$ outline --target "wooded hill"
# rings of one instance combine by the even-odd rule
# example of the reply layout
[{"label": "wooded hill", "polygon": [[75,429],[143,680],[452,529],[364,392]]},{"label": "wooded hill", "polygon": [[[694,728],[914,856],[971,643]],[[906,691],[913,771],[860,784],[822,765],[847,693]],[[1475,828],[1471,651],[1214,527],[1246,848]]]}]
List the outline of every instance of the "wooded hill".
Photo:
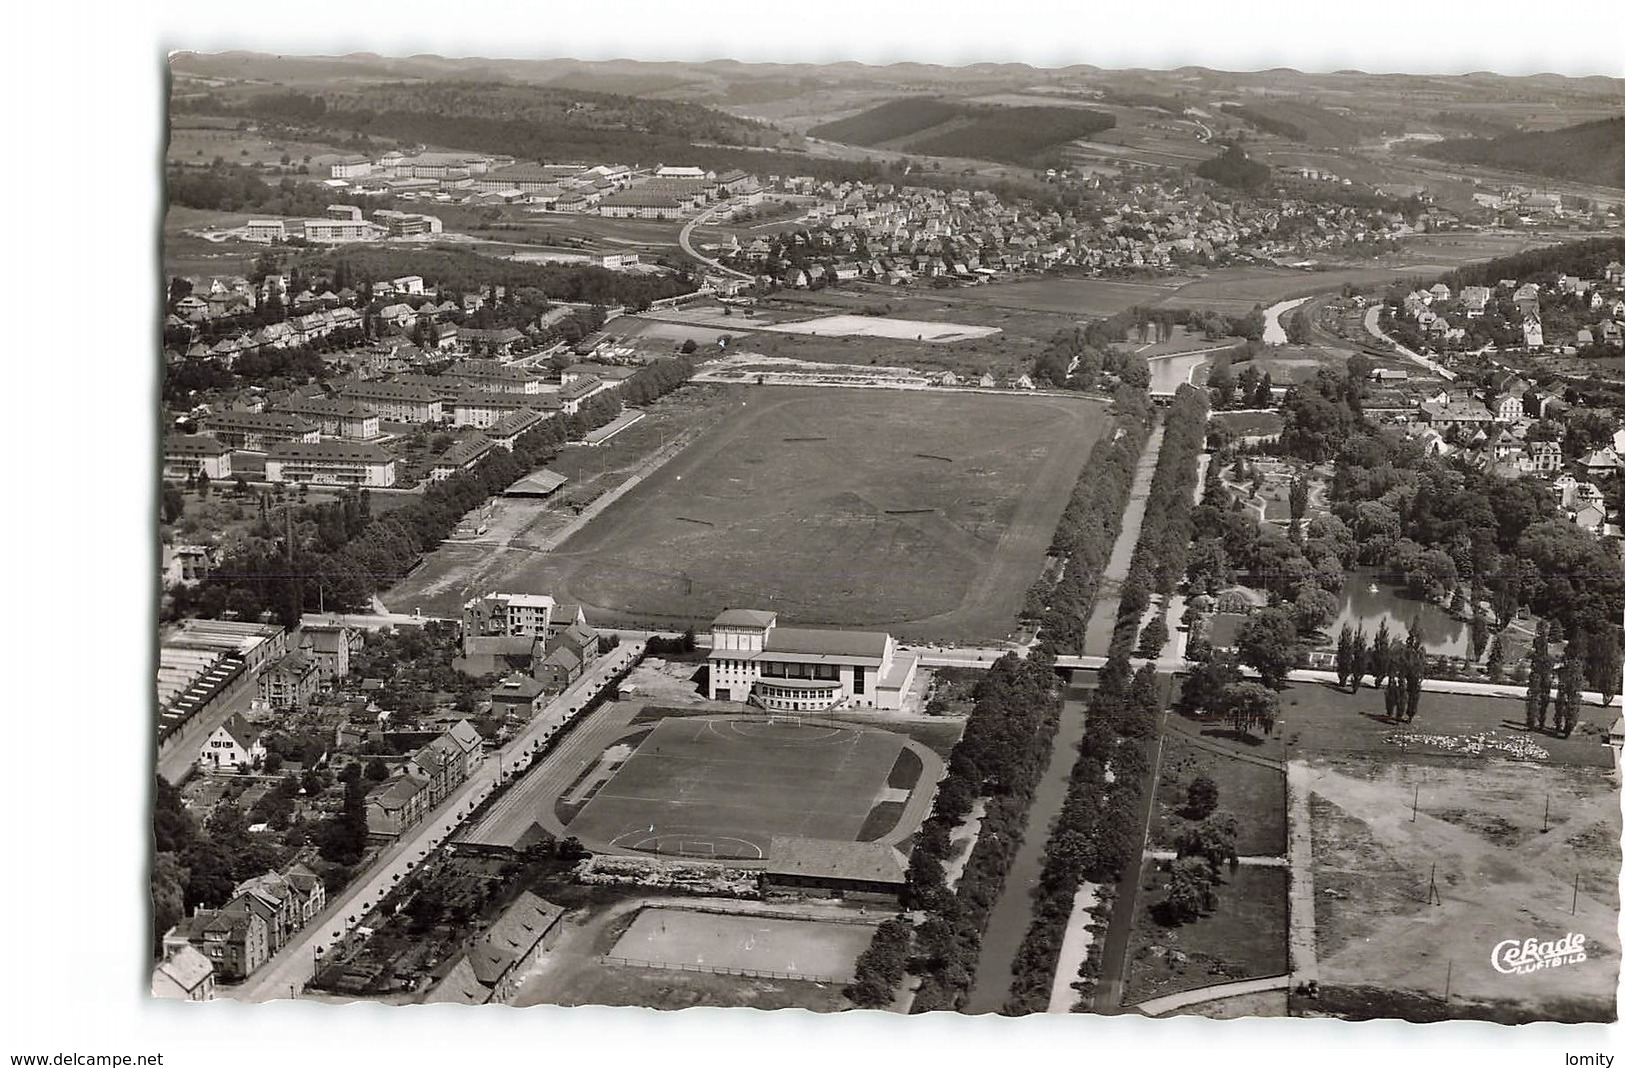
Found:
[{"label": "wooded hill", "polygon": [[1447,162],[1475,164],[1531,173],[1559,179],[1625,188],[1625,115],[1550,131],[1516,133],[1494,138],[1471,138],[1442,141],[1417,149],[1420,155]]},{"label": "wooded hill", "polygon": [[810,129],[808,135],[822,139],[929,155],[975,158],[1022,165],[1037,165],[1068,142],[1100,133],[1115,126],[1115,117],[1107,113],[1074,107],[985,105],[926,97],[911,97],[886,102],[861,113]]}]

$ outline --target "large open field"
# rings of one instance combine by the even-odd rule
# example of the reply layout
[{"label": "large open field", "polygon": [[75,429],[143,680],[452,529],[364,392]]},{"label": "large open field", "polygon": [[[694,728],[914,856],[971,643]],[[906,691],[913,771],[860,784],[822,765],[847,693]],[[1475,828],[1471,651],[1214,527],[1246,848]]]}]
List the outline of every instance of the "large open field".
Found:
[{"label": "large open field", "polygon": [[[662,719],[613,770],[590,769],[583,783],[591,790],[590,800],[567,825],[572,834],[590,844],[604,843],[614,848],[706,858],[763,859],[774,835],[856,841],[875,807],[909,790],[888,788],[888,776],[906,747],[917,757],[931,755],[899,734],[824,724],[801,724],[746,718],[705,716]],[[561,797],[561,809],[582,794],[579,784]],[[934,784],[917,778],[911,785],[929,791]]]},{"label": "large open field", "polygon": [[[787,623],[886,627],[905,637],[994,640],[1009,633],[1026,588],[1036,576],[1068,494],[1105,420],[1100,402],[1071,398],[740,386],[714,392],[729,414],[550,553],[509,552],[490,566],[464,548],[455,569],[479,569],[483,587],[544,593],[583,604],[595,624],[703,624],[726,607],[756,606],[777,611]],[[432,558],[423,570],[437,577],[432,587],[415,577],[385,600],[420,607],[426,614],[455,615],[465,583]]]},{"label": "large open field", "polygon": [[[1525,730],[1519,700],[1424,692],[1416,721],[1402,728],[1384,719],[1381,694],[1366,689],[1353,696],[1327,686],[1295,684],[1283,694],[1284,734],[1290,756],[1305,762],[1312,838],[1316,941],[1323,1004],[1305,1006],[1312,1011],[1425,1019],[1479,1017],[1503,1020],[1613,1020],[1621,954],[1618,934],[1621,813],[1612,750],[1599,738],[1618,710],[1584,706],[1579,730],[1566,739]],[[1491,962],[1495,947],[1508,940],[1556,941],[1572,931],[1584,935],[1587,960],[1522,975],[1502,973]]]},{"label": "large open field", "polygon": [[852,979],[857,957],[866,949],[875,929],[868,924],[823,922],[761,915],[711,913],[672,908],[643,909],[613,948],[609,961],[634,961],[644,965],[690,971],[773,975],[843,983]]}]

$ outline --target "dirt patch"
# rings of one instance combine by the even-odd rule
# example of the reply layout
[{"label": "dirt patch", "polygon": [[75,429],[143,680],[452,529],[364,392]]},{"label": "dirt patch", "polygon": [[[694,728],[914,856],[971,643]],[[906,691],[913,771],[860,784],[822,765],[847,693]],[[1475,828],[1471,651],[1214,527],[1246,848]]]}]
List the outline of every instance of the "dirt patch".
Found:
[{"label": "dirt patch", "polygon": [[[1370,758],[1314,761],[1309,768],[1320,977],[1323,987],[1375,987],[1427,998],[1442,998],[1447,977],[1455,998],[1537,1018],[1556,1004],[1607,1006],[1610,1020],[1619,977],[1618,892],[1620,815],[1617,788],[1603,770],[1509,761],[1392,763]],[[1495,947],[1507,939],[1559,940],[1572,931],[1585,935],[1586,961],[1523,975],[1504,974],[1491,964]],[[1450,1015],[1466,1015],[1463,1006],[1451,1005]]]}]

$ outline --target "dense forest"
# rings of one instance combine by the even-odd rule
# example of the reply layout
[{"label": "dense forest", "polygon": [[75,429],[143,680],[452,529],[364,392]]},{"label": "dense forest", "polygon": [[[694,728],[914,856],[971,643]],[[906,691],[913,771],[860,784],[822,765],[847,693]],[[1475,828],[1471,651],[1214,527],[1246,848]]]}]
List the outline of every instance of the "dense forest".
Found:
[{"label": "dense forest", "polygon": [[1442,141],[1419,148],[1418,154],[1441,161],[1482,165],[1537,174],[1553,178],[1625,188],[1625,115],[1550,131],[1513,133],[1493,138],[1471,138]]},{"label": "dense forest", "polygon": [[1271,172],[1267,165],[1251,159],[1239,145],[1231,144],[1218,156],[1208,159],[1197,166],[1196,174],[1225,186],[1253,192],[1263,186],[1269,179]]},{"label": "dense forest", "polygon": [[1625,237],[1605,237],[1535,249],[1464,266],[1441,278],[1456,293],[1464,286],[1477,285],[1493,287],[1502,279],[1515,279],[1521,283],[1532,281],[1542,285],[1553,284],[1559,274],[1569,274],[1588,279],[1601,278],[1605,267],[1610,261],[1625,261]]},{"label": "dense forest", "polygon": [[932,98],[908,98],[887,102],[862,113],[809,130],[811,136],[858,145],[891,147],[921,154],[985,159],[1028,166],[1042,162],[1046,154],[1069,142],[1114,128],[1115,116],[1082,108],[1038,106],[1010,107],[962,103]]}]

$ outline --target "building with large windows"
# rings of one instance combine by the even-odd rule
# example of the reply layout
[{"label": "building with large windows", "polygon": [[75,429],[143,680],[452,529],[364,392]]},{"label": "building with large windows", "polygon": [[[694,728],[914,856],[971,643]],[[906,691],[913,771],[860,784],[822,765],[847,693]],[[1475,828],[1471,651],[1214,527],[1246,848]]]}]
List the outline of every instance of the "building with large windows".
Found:
[{"label": "building with large windows", "polygon": [[713,622],[711,651],[708,658],[710,700],[748,702],[773,711],[814,712],[843,708],[899,709],[916,671],[917,657],[898,650],[894,639],[886,633],[779,627],[775,613],[735,608],[720,614]]},{"label": "building with large windows", "polygon": [[288,442],[272,446],[266,455],[265,476],[267,483],[300,482],[315,484],[381,488],[392,487],[396,481],[396,458],[382,447],[358,442],[332,441],[316,443]]}]

